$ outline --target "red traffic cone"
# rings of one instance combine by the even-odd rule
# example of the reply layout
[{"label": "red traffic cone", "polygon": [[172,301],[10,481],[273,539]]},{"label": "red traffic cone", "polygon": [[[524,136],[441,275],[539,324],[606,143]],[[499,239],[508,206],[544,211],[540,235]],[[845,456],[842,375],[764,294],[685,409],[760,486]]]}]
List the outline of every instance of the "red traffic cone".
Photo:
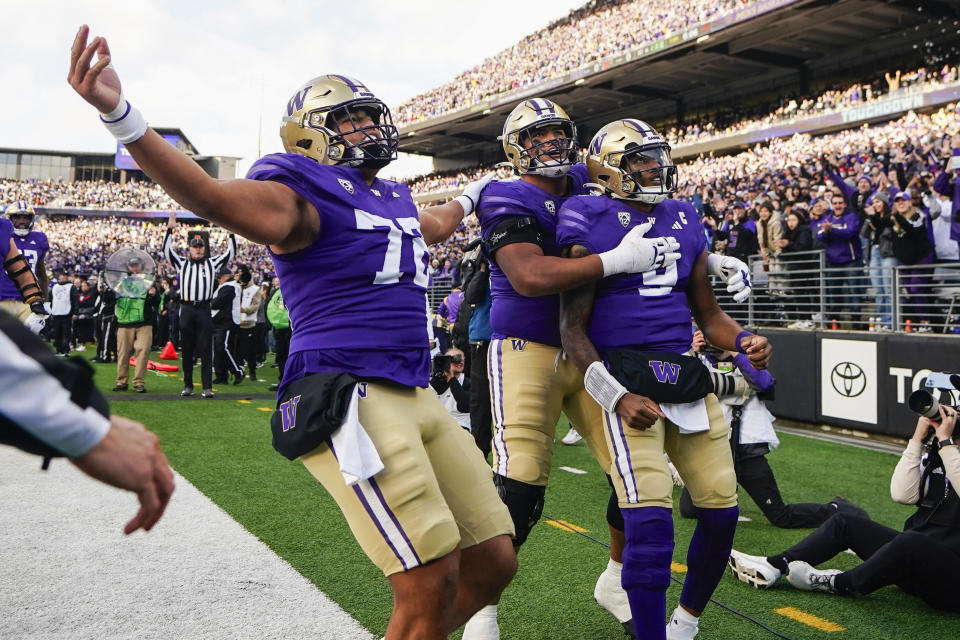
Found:
[{"label": "red traffic cone", "polygon": [[160,359],[177,360],[178,356],[172,343],[172,341],[168,341],[159,356]]}]

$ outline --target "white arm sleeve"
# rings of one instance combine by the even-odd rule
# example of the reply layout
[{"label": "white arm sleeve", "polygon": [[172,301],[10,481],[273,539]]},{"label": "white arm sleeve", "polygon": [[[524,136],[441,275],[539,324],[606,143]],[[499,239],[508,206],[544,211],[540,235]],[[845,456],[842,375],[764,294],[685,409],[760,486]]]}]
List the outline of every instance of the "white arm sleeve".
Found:
[{"label": "white arm sleeve", "polygon": [[69,457],[77,457],[87,452],[105,437],[110,427],[109,420],[92,408],[82,408],[72,402],[70,392],[33,358],[24,353],[12,339],[0,331],[0,353],[4,354],[4,361],[0,366],[0,414],[21,427],[40,440]]}]

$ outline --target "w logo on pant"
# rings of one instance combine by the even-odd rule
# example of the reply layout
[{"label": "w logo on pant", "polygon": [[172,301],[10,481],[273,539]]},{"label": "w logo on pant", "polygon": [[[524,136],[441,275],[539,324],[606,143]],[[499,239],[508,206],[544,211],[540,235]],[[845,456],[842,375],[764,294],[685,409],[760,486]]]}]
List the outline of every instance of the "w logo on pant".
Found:
[{"label": "w logo on pant", "polygon": [[681,366],[670,362],[656,361],[650,360],[649,364],[655,376],[660,383],[676,384],[681,370]]},{"label": "w logo on pant", "polygon": [[511,339],[512,350],[517,351],[523,351],[526,344],[528,340],[516,339]]},{"label": "w logo on pant", "polygon": [[298,395],[285,402],[281,403],[279,409],[281,413],[282,423],[282,429],[284,433],[288,431],[296,426],[296,412],[298,403],[301,399],[301,395]]}]

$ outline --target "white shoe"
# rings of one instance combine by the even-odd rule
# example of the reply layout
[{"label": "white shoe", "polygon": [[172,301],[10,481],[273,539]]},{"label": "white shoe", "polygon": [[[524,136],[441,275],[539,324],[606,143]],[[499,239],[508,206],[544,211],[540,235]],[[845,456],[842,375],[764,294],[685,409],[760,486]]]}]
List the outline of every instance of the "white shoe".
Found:
[{"label": "white shoe", "polygon": [[[622,624],[627,625],[632,629],[632,616],[627,595],[621,584],[621,574],[610,566],[615,563],[611,560],[607,567],[600,575],[595,586],[594,597],[598,604],[610,613]],[[623,566],[616,563],[618,568]]]},{"label": "white shoe", "polygon": [[693,640],[698,632],[698,619],[685,611],[682,611],[679,606],[674,611],[666,628],[666,636],[667,640]]},{"label": "white shoe", "polygon": [[787,581],[795,588],[806,591],[818,591],[835,594],[834,577],[843,571],[830,569],[826,570],[819,570],[802,561],[792,561],[788,565]]},{"label": "white shoe", "polygon": [[489,605],[482,608],[469,619],[465,625],[462,636],[462,640],[500,640],[499,628],[497,620],[497,605]]},{"label": "white shoe", "polygon": [[765,557],[748,555],[732,549],[728,563],[734,577],[756,588],[770,588],[781,576],[781,572],[767,561]]},{"label": "white shoe", "polygon": [[577,432],[573,426],[570,426],[570,428],[566,435],[561,439],[561,443],[565,445],[574,445],[582,440],[582,436]]}]

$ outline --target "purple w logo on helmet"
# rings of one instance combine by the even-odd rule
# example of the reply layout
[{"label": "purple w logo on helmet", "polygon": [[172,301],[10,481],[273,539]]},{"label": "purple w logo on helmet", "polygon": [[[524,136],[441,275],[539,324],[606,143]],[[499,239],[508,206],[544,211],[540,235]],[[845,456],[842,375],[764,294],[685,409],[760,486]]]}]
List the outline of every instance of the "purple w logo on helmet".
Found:
[{"label": "purple w logo on helmet", "polygon": [[607,135],[607,133],[604,133],[594,138],[590,150],[590,154],[599,154],[602,146],[603,142]]},{"label": "purple w logo on helmet", "polygon": [[287,115],[291,117],[293,113],[302,109],[305,101],[306,95],[312,87],[312,85],[310,85],[297,92],[288,102],[287,109]]}]

